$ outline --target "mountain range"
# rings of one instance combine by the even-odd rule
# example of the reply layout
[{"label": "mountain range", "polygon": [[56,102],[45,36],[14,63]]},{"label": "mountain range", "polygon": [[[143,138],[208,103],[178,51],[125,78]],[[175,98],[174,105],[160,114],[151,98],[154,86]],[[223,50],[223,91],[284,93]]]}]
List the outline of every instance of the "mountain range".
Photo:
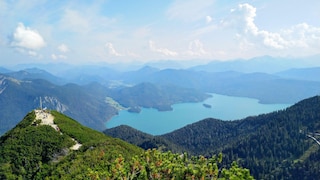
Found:
[{"label": "mountain range", "polygon": [[[98,130],[102,130],[106,121],[117,114],[119,110],[124,109],[139,113],[141,107],[154,108],[161,110],[171,110],[171,104],[186,102],[200,102],[209,97],[206,93],[215,93],[225,95],[246,97],[258,99],[260,103],[273,103],[293,104],[303,99],[320,93],[319,67],[286,69],[284,67],[297,67],[302,59],[280,59],[266,56],[247,60],[238,60],[227,62],[212,62],[201,67],[197,66],[187,69],[161,69],[149,66],[145,66],[139,69],[125,72],[105,66],[76,66],[64,64],[37,65],[43,69],[36,68],[36,64],[26,64],[18,67],[27,67],[16,71],[1,67],[0,100],[1,107],[0,122],[0,135],[11,128],[29,111],[38,107],[40,96],[43,100],[43,104],[48,108],[58,110],[78,120],[83,124]],[[283,64],[276,67],[283,71],[268,73],[261,68],[266,67],[270,68],[278,63]],[[317,56],[306,60],[305,66],[313,64]],[[269,66],[257,67],[265,62]],[[246,70],[240,67],[248,67],[252,70]],[[50,70],[54,75],[44,69]],[[295,62],[290,65],[289,61]]]},{"label": "mountain range", "polygon": [[117,88],[128,87],[142,83],[150,82],[156,85],[172,85],[184,88],[189,88],[204,92],[216,93],[226,95],[248,97],[257,99],[262,103],[282,103],[291,104],[303,99],[320,93],[320,80],[317,78],[319,73],[319,68],[306,68],[290,69],[275,73],[254,72],[246,73],[238,71],[224,71],[220,72],[198,71],[187,69],[159,69],[147,66],[135,71],[119,72],[108,68],[88,66],[90,67],[84,67],[74,68],[64,73],[60,72],[60,76],[56,76],[40,69],[26,69],[15,72],[5,73],[9,76],[20,80],[41,78],[51,82],[54,84],[61,85],[69,83],[73,83],[81,85],[85,85],[96,82],[109,88]]},{"label": "mountain range", "polygon": [[[134,86],[115,89],[111,89],[98,83],[92,83],[85,85],[80,85],[69,83],[62,85],[57,85],[27,73],[28,78],[22,78],[16,79],[6,75],[0,75],[0,104],[2,108],[0,110],[0,134],[2,134],[11,128],[29,111],[40,107],[40,99],[43,107],[53,109],[66,114],[73,118],[78,119],[80,123],[98,130],[103,130],[105,126],[105,122],[113,116],[116,115],[121,108],[150,107],[162,110],[170,110],[172,104],[180,102],[198,102],[202,101],[209,96],[202,92],[196,90],[172,86],[168,87],[154,85],[150,83],[138,84]],[[19,73],[25,74],[21,70]],[[136,99],[141,97],[141,100]],[[29,78],[36,77],[36,79]],[[120,106],[116,106],[120,103]]]},{"label": "mountain range", "polygon": [[[76,121],[56,111],[38,110],[31,111],[12,129],[0,137],[0,178],[5,179],[17,178],[30,179],[56,178],[81,179],[90,177],[100,178],[114,176],[116,172],[121,176],[126,175],[138,176],[143,175],[138,173],[131,174],[132,167],[140,167],[133,165],[138,162],[143,164],[138,171],[153,166],[169,170],[172,166],[176,167],[181,166],[170,158],[177,158],[193,156],[190,160],[194,163],[205,163],[203,168],[209,167],[206,161],[215,162],[225,169],[218,172],[222,178],[230,173],[234,173],[241,179],[251,179],[247,169],[240,168],[232,162],[237,162],[241,167],[248,168],[255,179],[318,179],[320,175],[318,170],[320,166],[318,160],[320,156],[317,138],[320,127],[319,118],[320,96],[315,96],[301,101],[284,110],[233,121],[225,121],[209,118],[187,126],[167,134],[159,136],[153,136],[140,132],[129,127],[123,126],[104,131],[105,134],[109,134],[115,137],[126,138],[133,143],[139,142],[139,146],[147,149],[157,148],[164,153],[149,150],[145,151],[118,139],[111,138],[89,128],[83,126]],[[185,171],[181,169],[173,174],[167,174],[169,171],[161,171],[163,176],[176,177],[178,172]],[[205,159],[222,151],[222,162],[213,156],[213,159]],[[43,124],[49,116],[52,117],[52,124]],[[79,142],[81,147],[74,150],[70,147]],[[171,162],[171,164],[163,164],[165,166],[155,165],[160,162]],[[197,178],[203,176],[191,170]],[[198,165],[193,164],[182,167],[198,167]],[[175,155],[166,150],[180,153]],[[150,160],[151,156],[154,161],[152,166]],[[197,161],[195,157],[200,157],[201,161]],[[150,169],[158,172],[159,169]],[[181,152],[186,152],[182,157]],[[125,161],[132,158],[133,161]],[[138,156],[143,158],[137,160]],[[187,163],[191,163],[188,159]]]},{"label": "mountain range", "polygon": [[[303,64],[300,59],[284,59],[265,56],[248,60],[238,60],[227,62],[212,62],[206,65],[183,68],[160,68],[163,64],[155,64],[124,72],[107,66],[75,66],[63,64],[37,65],[23,65],[18,69],[0,68],[0,135],[4,134],[0,139],[0,179],[40,179],[44,177],[59,178],[66,177],[73,179],[108,177],[108,171],[101,171],[101,168],[111,169],[115,166],[133,167],[119,163],[127,159],[139,157],[146,157],[138,153],[154,154],[154,159],[160,158],[161,162],[168,162],[160,157],[178,158],[184,152],[188,154],[207,158],[224,167],[239,170],[241,175],[249,178],[248,171],[238,168],[234,161],[242,167],[248,168],[256,179],[320,179],[319,146],[317,139],[320,131],[319,119],[320,89],[319,68],[314,66],[318,56],[312,57]],[[208,93],[255,98],[262,103],[289,103],[294,105],[284,110],[245,118],[240,120],[226,121],[212,118],[208,118],[169,133],[158,136],[153,136],[139,131],[127,126],[122,126],[105,130],[105,122],[122,110],[139,113],[140,108],[154,108],[160,111],[171,110],[171,104],[189,102],[200,102],[209,97]],[[50,109],[62,134],[57,133],[52,127],[38,126],[42,122],[35,118],[35,111],[41,104],[44,109]],[[81,125],[79,123],[112,136],[122,139],[145,149],[156,148],[162,151],[171,151],[164,155],[155,151],[146,151],[117,139],[111,138]],[[69,147],[79,141],[83,146],[78,151],[69,154]],[[216,155],[222,152],[224,161],[222,163]],[[223,170],[217,172],[226,175]],[[206,163],[203,168],[210,167]],[[190,167],[199,167],[192,164]],[[170,152],[179,153],[174,155]]]}]

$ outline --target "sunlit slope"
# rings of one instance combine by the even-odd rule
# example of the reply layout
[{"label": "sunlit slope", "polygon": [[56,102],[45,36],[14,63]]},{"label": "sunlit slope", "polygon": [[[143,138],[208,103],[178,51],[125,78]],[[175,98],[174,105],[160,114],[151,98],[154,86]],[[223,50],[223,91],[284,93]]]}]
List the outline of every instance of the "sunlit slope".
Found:
[{"label": "sunlit slope", "polygon": [[[83,126],[76,121],[66,116],[55,111],[48,113],[54,117],[54,122],[55,128],[51,125],[42,124],[41,119],[36,115],[36,111],[32,111],[26,115],[22,121],[0,138],[0,179],[10,177],[14,179],[21,177],[24,179],[34,179],[36,176],[41,177],[51,176],[50,173],[54,177],[69,174],[71,178],[74,174],[84,174],[89,167],[94,167],[97,161],[110,161],[120,154],[125,157],[129,157],[142,153],[141,149],[118,139],[111,138],[99,132]],[[71,149],[77,143],[81,144],[80,148],[76,150]],[[103,153],[103,157],[98,155]]]}]

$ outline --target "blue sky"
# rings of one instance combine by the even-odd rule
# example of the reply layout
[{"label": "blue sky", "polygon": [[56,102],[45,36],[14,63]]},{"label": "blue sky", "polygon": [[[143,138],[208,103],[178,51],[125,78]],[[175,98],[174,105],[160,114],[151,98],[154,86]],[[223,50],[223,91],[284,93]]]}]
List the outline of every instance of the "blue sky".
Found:
[{"label": "blue sky", "polygon": [[128,62],[144,62],[160,60],[179,60],[183,61],[194,60],[201,62],[212,60],[227,60],[241,58],[248,58],[265,55],[287,57],[302,57],[320,54],[320,0],[314,0],[303,1],[299,0],[250,0],[246,1],[238,0],[156,0],[107,0],[89,1],[81,0],[77,1],[27,0],[14,1],[8,0],[0,0],[0,65],[11,65],[21,63],[37,63],[64,62],[73,64],[105,62],[109,63]]}]

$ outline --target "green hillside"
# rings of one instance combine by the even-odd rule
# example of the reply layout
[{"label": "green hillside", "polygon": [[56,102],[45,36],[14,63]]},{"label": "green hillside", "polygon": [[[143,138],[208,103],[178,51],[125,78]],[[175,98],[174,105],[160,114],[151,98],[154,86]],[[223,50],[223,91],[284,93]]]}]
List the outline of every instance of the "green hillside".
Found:
[{"label": "green hillside", "polygon": [[320,96],[316,96],[311,98],[304,100],[284,110],[252,117],[244,118],[246,119],[231,122],[227,122],[213,119],[207,119],[168,134],[162,136],[170,141],[186,148],[192,153],[196,154],[200,153],[209,155],[221,152],[225,155],[225,159],[230,162],[236,160],[243,166],[250,169],[255,178],[260,179],[294,179],[298,175],[303,179],[318,179],[320,176],[319,168],[320,162],[314,161],[315,157],[319,157],[319,145],[306,136],[310,133],[312,134],[320,131]]},{"label": "green hillside", "polygon": [[120,126],[104,130],[103,133],[107,135],[125,140],[125,141],[138,146],[146,150],[155,148],[160,150],[163,151],[170,151],[178,153],[182,153],[186,151],[185,149],[180,146],[171,142],[164,138],[159,136],[154,136],[135,129],[129,126],[125,125]]},{"label": "green hillside", "polygon": [[[128,144],[123,141],[106,136],[102,133],[83,126],[74,120],[66,116],[55,111],[51,112],[54,117],[54,123],[60,128],[59,132],[47,125],[36,125],[34,120],[36,119],[35,111],[32,111],[14,128],[0,138],[0,162],[1,166],[0,175],[0,179],[8,179],[21,177],[24,179],[33,179],[36,177],[41,177],[50,171],[53,177],[57,175],[71,178],[77,174],[81,174],[86,171],[90,164],[94,164],[96,159],[89,156],[103,152],[108,152],[100,160],[113,160],[115,155],[121,154],[125,157],[130,157],[135,154],[139,154],[143,151],[135,146]],[[68,149],[76,143],[70,138],[73,138],[83,145],[76,152]]]},{"label": "green hillside", "polygon": [[66,116],[55,111],[50,111],[34,110],[26,115],[22,121],[0,138],[0,179],[218,179],[222,178],[233,179],[252,179],[248,170],[240,167],[235,163],[225,166],[222,160],[222,155],[207,158],[202,156],[190,156],[186,154],[175,154],[170,152],[161,152],[157,150],[149,150],[145,151],[136,146],[125,142],[119,139],[112,138],[102,133],[83,126],[76,121]]},{"label": "green hillside", "polygon": [[[170,133],[145,139],[144,141],[149,142],[150,140],[160,138],[177,146],[174,147],[181,147],[181,151],[186,151],[191,154],[196,155],[202,154],[209,157],[220,152],[224,155],[225,163],[229,164],[233,161],[237,161],[240,165],[249,169],[255,178],[260,179],[320,179],[320,161],[320,150],[319,145],[312,137],[318,140],[320,129],[320,96],[316,96],[304,100],[284,110],[274,112],[246,118],[241,120],[231,121],[225,121],[209,118],[189,125]],[[121,138],[126,141],[124,134],[117,134],[118,129],[114,127],[112,136]],[[132,131],[129,133],[135,133],[136,139],[147,136]],[[131,143],[137,144],[144,144],[140,141],[131,141]],[[103,132],[108,134],[109,129]],[[124,127],[118,127],[120,130]],[[162,146],[160,143],[156,146]]]}]

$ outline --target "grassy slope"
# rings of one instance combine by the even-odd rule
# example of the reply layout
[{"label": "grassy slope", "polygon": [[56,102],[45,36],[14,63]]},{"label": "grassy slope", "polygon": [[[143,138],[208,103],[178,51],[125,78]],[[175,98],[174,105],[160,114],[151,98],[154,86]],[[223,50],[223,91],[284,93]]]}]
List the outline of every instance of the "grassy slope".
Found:
[{"label": "grassy slope", "polygon": [[[33,110],[14,128],[0,138],[0,179],[16,179],[20,178],[27,179],[43,179],[44,177],[74,179],[74,178],[81,179],[88,176],[88,169],[93,169],[100,168],[112,161],[121,153],[125,158],[129,158],[142,152],[140,148],[125,142],[121,140],[112,138],[107,136],[102,133],[83,126],[76,121],[55,111],[51,111],[55,118],[54,121],[58,126],[62,133],[56,131],[51,127],[46,125],[40,126],[32,125],[35,118],[35,114]],[[72,137],[84,145],[76,152],[67,149],[75,143],[70,139]],[[66,152],[57,162],[53,162],[53,157],[58,154],[62,154],[64,148]]]}]

